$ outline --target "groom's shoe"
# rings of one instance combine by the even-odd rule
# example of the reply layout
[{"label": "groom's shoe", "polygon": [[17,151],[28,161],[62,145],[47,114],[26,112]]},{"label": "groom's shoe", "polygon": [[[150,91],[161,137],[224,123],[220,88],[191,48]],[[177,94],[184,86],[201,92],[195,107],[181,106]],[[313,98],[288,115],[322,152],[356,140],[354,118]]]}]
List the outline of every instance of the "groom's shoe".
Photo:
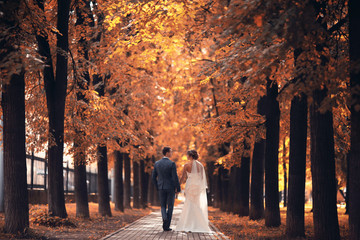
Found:
[{"label": "groom's shoe", "polygon": [[170,228],[166,228],[168,229],[164,229],[164,231],[172,231],[172,229]]},{"label": "groom's shoe", "polygon": [[167,226],[167,220],[163,220],[163,229],[165,232],[168,227]]}]

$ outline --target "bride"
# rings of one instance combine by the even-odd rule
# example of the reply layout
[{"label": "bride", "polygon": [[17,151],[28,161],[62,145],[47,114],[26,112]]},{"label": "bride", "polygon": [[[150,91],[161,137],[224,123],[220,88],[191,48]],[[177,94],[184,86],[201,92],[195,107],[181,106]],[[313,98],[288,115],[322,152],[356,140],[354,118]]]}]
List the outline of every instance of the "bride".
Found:
[{"label": "bride", "polygon": [[186,180],[185,191],[185,201],[183,209],[179,219],[176,226],[176,231],[197,232],[205,233],[209,233],[212,231],[209,227],[206,190],[207,188],[207,182],[204,168],[202,164],[198,161],[198,154],[195,150],[191,150],[187,152],[188,163],[184,165],[182,176],[180,180],[180,185]]}]

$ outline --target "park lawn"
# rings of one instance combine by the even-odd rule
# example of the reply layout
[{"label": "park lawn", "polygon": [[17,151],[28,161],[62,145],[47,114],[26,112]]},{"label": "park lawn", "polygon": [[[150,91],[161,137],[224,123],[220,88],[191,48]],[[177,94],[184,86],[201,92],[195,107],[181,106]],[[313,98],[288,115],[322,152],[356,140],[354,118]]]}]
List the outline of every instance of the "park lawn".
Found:
[{"label": "park lawn", "polygon": [[[89,203],[90,219],[86,219],[76,218],[76,207],[75,203],[67,203],[66,206],[68,217],[67,222],[75,224],[75,226],[69,226],[51,227],[43,226],[33,223],[38,219],[46,216],[47,209],[47,205],[30,205],[30,227],[28,236],[25,238],[36,239],[98,239],[109,234],[134,221],[148,214],[153,210],[158,210],[158,207],[152,207],[145,209],[125,209],[124,213],[114,210],[114,204],[111,203],[112,217],[103,217],[98,214],[98,203]],[[19,238],[3,232],[4,220],[4,213],[0,213],[0,239],[17,239]]]},{"label": "park lawn", "polygon": [[[286,239],[285,235],[286,223],[286,208],[281,207],[280,211],[281,217],[281,226],[277,228],[271,228],[265,227],[265,220],[255,221],[249,220],[249,217],[240,217],[231,213],[225,213],[216,208],[209,207],[209,219],[219,230],[232,239],[251,239],[255,240],[266,239]],[[340,231],[341,239],[349,239],[348,232],[348,215],[345,215],[345,208],[338,208],[338,214]],[[297,238],[300,239],[313,239],[314,232],[313,227],[313,219],[312,221],[313,214],[309,211],[311,211],[311,207],[305,207],[305,230],[306,238]]]}]

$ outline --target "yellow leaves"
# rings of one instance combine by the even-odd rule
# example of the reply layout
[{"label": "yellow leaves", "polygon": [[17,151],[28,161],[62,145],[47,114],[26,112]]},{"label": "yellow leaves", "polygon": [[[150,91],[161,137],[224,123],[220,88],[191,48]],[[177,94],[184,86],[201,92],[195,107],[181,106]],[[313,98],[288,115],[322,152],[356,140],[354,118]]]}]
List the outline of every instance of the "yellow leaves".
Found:
[{"label": "yellow leaves", "polygon": [[203,85],[208,84],[210,81],[210,77],[206,77],[205,79],[200,81],[200,84]]},{"label": "yellow leaves", "polygon": [[176,86],[172,89],[176,91],[177,90],[184,90],[184,87],[182,86]]}]

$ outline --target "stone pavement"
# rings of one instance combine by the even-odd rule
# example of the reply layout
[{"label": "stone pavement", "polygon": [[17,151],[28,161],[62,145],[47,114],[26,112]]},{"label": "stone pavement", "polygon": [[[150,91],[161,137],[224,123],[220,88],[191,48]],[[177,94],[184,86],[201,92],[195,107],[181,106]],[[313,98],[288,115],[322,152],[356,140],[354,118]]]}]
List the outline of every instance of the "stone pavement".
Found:
[{"label": "stone pavement", "polygon": [[[141,218],[134,222],[120,229],[119,230],[104,237],[102,240],[113,240],[117,239],[128,240],[148,239],[155,240],[162,239],[181,240],[185,239],[188,240],[211,240],[215,239],[222,240],[226,240],[230,239],[223,234],[210,222],[210,228],[214,231],[210,234],[200,233],[191,233],[171,231],[169,232],[164,232],[162,229],[162,220],[160,211],[156,211],[146,216]],[[172,221],[171,228],[174,229],[177,221],[180,215],[181,209],[183,205],[182,204],[174,208]]]}]

